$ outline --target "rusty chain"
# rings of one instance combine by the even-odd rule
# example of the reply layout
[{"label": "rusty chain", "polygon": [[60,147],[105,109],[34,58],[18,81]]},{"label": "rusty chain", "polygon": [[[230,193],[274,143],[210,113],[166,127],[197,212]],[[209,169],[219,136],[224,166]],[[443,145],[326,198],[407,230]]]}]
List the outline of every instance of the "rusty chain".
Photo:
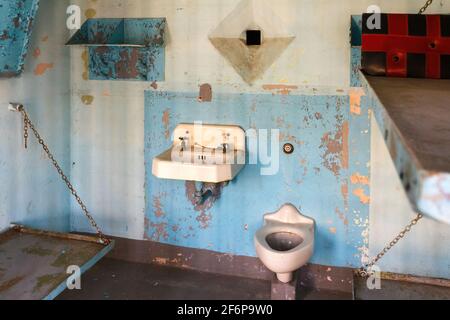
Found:
[{"label": "rusty chain", "polygon": [[433,2],[435,0],[427,0],[424,6],[420,9],[418,14],[423,14]]},{"label": "rusty chain", "polygon": [[413,226],[414,226],[423,218],[422,214],[418,213],[416,217],[386,246],[383,249],[377,256],[372,259],[370,263],[364,265],[363,267],[358,270],[358,274],[362,277],[367,277],[375,273],[371,270],[374,265],[390,250],[403,238],[404,238],[406,234],[410,232]]},{"label": "rusty chain", "polygon": [[65,183],[77,202],[92,226],[96,231],[101,243],[107,245],[112,242],[102,232],[80,197],[77,192],[74,188],[69,179],[64,173],[60,166],[49,149],[29,118],[27,113],[23,107],[20,111],[22,113],[24,124],[24,133],[25,149],[28,145],[28,136],[29,138],[28,128],[31,130],[41,146],[56,169],[61,178]]}]

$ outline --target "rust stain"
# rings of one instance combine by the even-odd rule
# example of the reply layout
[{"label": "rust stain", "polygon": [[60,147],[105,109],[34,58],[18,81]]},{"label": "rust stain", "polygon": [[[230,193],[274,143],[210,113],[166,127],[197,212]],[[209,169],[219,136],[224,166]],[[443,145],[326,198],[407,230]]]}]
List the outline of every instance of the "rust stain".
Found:
[{"label": "rust stain", "polygon": [[158,88],[158,85],[156,81],[153,81],[150,86],[155,90],[159,89]]},{"label": "rust stain", "polygon": [[93,103],[94,99],[95,98],[91,95],[83,95],[81,98],[82,103],[86,105],[91,105]]},{"label": "rust stain", "polygon": [[96,10],[92,8],[90,8],[86,10],[85,13],[86,18],[89,19],[94,18],[96,15]]},{"label": "rust stain", "polygon": [[163,112],[162,120],[165,130],[165,138],[168,139],[170,138],[170,133],[169,129],[170,121],[170,111],[171,110],[167,109]]},{"label": "rust stain", "polygon": [[154,213],[156,217],[163,217],[165,215],[162,209],[162,206],[160,198],[155,196],[153,199],[153,201]]},{"label": "rust stain", "polygon": [[360,115],[361,113],[361,97],[365,95],[365,94],[362,88],[352,88],[349,90],[350,104],[350,110],[351,114],[356,115]]},{"label": "rust stain", "polygon": [[43,42],[47,42],[49,38],[49,36],[45,35],[47,36],[43,36],[41,40]]},{"label": "rust stain", "polygon": [[34,71],[34,73],[36,76],[40,76],[42,75],[48,70],[52,68],[53,68],[54,64],[52,63],[41,63],[37,65]]},{"label": "rust stain", "polygon": [[364,190],[362,188],[358,188],[353,191],[353,194],[358,197],[361,203],[365,204],[369,204],[370,202],[370,197],[366,195]]},{"label": "rust stain", "polygon": [[337,229],[334,227],[330,227],[329,229],[330,233],[335,234],[337,233]]},{"label": "rust stain", "polygon": [[269,84],[267,85],[263,85],[263,89],[267,91],[276,91],[277,94],[286,95],[290,94],[291,91],[294,90],[298,89],[298,86],[292,85],[273,84]]},{"label": "rust stain", "polygon": [[211,102],[212,100],[212,86],[209,84],[202,84],[200,87],[200,89],[198,99],[199,102]]},{"label": "rust stain", "polygon": [[[135,48],[131,50],[131,54],[126,50],[121,51],[119,54],[121,59],[115,65],[118,77],[124,79],[137,78],[139,74],[139,70],[137,68],[137,61],[141,58],[138,50]],[[99,48],[99,50],[105,50],[100,48]]]},{"label": "rust stain", "polygon": [[344,200],[345,209],[348,210],[349,206],[349,189],[348,182],[346,181],[342,183],[341,188],[341,194]]},{"label": "rust stain", "polygon": [[40,48],[35,48],[33,52],[33,56],[34,58],[38,58],[41,54],[41,52]]},{"label": "rust stain", "polygon": [[350,179],[351,183],[354,184],[369,185],[370,182],[369,177],[361,175],[362,174],[356,173],[352,175]]}]

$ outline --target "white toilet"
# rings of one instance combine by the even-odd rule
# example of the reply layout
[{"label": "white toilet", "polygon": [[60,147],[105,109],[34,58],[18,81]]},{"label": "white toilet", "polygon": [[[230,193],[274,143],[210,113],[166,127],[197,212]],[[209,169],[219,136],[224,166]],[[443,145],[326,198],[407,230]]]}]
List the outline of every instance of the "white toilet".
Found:
[{"label": "white toilet", "polygon": [[277,274],[277,278],[284,283],[291,282],[295,271],[305,265],[312,257],[314,245],[314,230],[315,224],[314,220],[302,215],[293,204],[286,204],[278,211],[264,216],[265,226],[256,232],[254,239],[257,255],[266,267]]}]

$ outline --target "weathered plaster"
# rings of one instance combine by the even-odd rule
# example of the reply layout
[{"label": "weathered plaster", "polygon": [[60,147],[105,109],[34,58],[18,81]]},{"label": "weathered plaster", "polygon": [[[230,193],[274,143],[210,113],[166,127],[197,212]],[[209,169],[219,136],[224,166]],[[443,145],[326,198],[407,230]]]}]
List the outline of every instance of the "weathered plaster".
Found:
[{"label": "weathered plaster", "polygon": [[[74,163],[72,174],[77,184],[85,188],[91,209],[99,218],[99,222],[110,233],[142,240],[144,229],[145,204],[144,129],[144,91],[189,93],[188,98],[197,101],[200,84],[209,83],[214,91],[213,103],[218,94],[285,94],[278,99],[292,95],[303,95],[302,99],[314,99],[318,96],[339,96],[346,100],[353,87],[358,87],[358,81],[350,81],[351,69],[354,75],[358,66],[350,63],[350,51],[357,59],[359,50],[351,50],[349,43],[350,14],[361,14],[369,5],[378,4],[387,12],[415,12],[424,2],[419,0],[373,0],[313,1],[279,0],[272,10],[284,21],[284,26],[295,34],[296,38],[273,65],[251,86],[247,85],[209,41],[208,36],[241,0],[217,0],[101,0],[95,1],[79,0],[72,3],[81,5],[83,10],[94,9],[97,17],[166,17],[169,29],[166,62],[166,78],[164,82],[151,83],[107,82],[86,81],[86,59],[81,59],[84,49],[78,48],[72,49],[72,159]],[[362,188],[367,196],[371,193],[366,183],[352,183],[351,177],[358,174],[370,179],[368,110],[371,106],[366,97],[361,95],[360,106],[357,98],[352,110],[349,103],[342,106],[348,110],[349,136],[349,169],[341,173],[341,180],[332,195],[344,202],[331,209],[333,216],[325,218],[320,246],[344,256],[349,254],[344,250],[358,244],[358,251],[351,260],[356,264],[361,256],[369,253],[369,218],[357,207],[363,205],[353,191]],[[234,232],[247,231],[245,251],[252,251],[249,240],[258,223],[262,222],[261,212],[250,221],[241,221],[249,218],[235,213],[232,207],[227,215],[212,215],[211,226],[220,224],[216,219],[227,220],[226,225],[234,226],[225,232],[218,230],[213,236],[223,240],[223,247],[230,248],[227,239],[233,239]],[[193,224],[183,229],[183,223],[170,220],[169,209],[163,205],[165,200],[161,200],[161,210],[166,214],[163,222],[151,217],[158,223],[170,222],[167,228],[169,235],[184,232],[202,246],[211,247],[205,234],[213,234],[211,229],[200,230],[195,216],[187,217]],[[386,269],[406,270],[411,273],[442,274],[442,269],[448,259],[445,251],[432,251],[434,256],[424,268],[412,263],[408,269],[396,265],[395,258],[410,254],[409,250],[399,251],[385,265]],[[304,189],[315,188],[324,181],[310,180],[313,174],[332,175],[331,171],[323,168],[319,159],[316,165],[302,164],[302,159],[296,159],[299,170],[295,172]],[[381,227],[370,234],[371,246],[376,246],[377,241],[384,241],[383,221],[388,217],[388,208],[404,203],[398,196],[382,209],[386,216],[376,213],[375,218]],[[419,245],[419,240],[428,239],[430,243],[438,242],[440,235],[430,228],[427,234],[419,233],[415,252],[425,253],[430,248]],[[72,226],[74,230],[89,230],[75,204],[73,204]],[[230,113],[228,109],[206,109],[215,104],[199,103],[201,115],[207,110],[213,115]],[[179,116],[170,112],[161,139],[177,124]],[[430,13],[446,13],[450,11],[450,3],[444,2],[443,8],[436,2],[430,9]],[[311,126],[328,113],[311,108]],[[181,203],[192,206],[186,201],[184,184],[180,183],[171,193],[182,194]],[[80,95],[93,95],[95,102],[88,108],[80,101]],[[285,139],[295,143],[303,141],[302,134],[285,133]],[[279,197],[261,211],[273,211],[285,198]],[[228,186],[216,206],[231,205],[227,197]],[[312,213],[322,212],[321,199],[307,210]],[[351,231],[354,237],[342,238],[346,228],[354,231],[356,225],[361,229],[359,233]],[[403,221],[394,220],[389,226],[396,230],[403,227]],[[162,126],[163,111],[154,121],[158,127]],[[386,177],[384,189],[392,186],[391,177]],[[246,111],[258,110],[258,105],[250,105]],[[329,259],[331,264],[343,262],[333,257]],[[280,127],[286,119],[280,118],[275,125]],[[301,198],[293,197],[293,201],[300,204]],[[433,265],[432,261],[439,261],[440,267]],[[404,216],[399,209],[395,216]],[[246,121],[247,128],[255,125]],[[329,229],[336,228],[336,236]],[[333,131],[331,125],[320,137],[327,131]],[[319,156],[319,150],[315,150],[314,156]],[[375,200],[371,194],[371,207]],[[302,144],[296,150],[302,151]],[[169,109],[167,104],[162,111]]]},{"label": "weathered plaster", "polygon": [[[68,231],[70,215],[70,195],[33,136],[30,137],[28,149],[23,149],[23,127],[20,115],[7,110],[8,103],[12,101],[23,103],[26,107],[30,117],[49,146],[65,172],[70,173],[70,70],[69,51],[63,45],[67,38],[69,32],[60,26],[65,26],[65,17],[59,13],[64,12],[69,1],[55,0],[42,0],[37,15],[30,45],[30,53],[38,48],[40,53],[37,57],[27,56],[24,71],[20,77],[11,79],[0,79],[0,136],[2,137],[0,145],[0,223],[0,230],[8,227],[11,222],[20,223],[31,227],[59,231]],[[34,70],[42,63],[50,63],[54,66],[41,75],[35,75]]]},{"label": "weathered plaster", "polygon": [[[235,254],[254,256],[253,235],[263,222],[262,218],[265,213],[273,211],[286,202],[293,202],[305,214],[314,218],[317,224],[316,251],[313,261],[317,263],[345,266],[359,266],[361,259],[359,248],[364,244],[361,225],[352,223],[356,219],[367,220],[369,208],[366,203],[361,203],[355,199],[345,199],[340,190],[343,183],[349,184],[349,173],[355,167],[349,154],[348,121],[350,110],[348,97],[340,96],[256,95],[216,94],[214,100],[207,104],[199,102],[195,93],[186,94],[180,93],[147,91],[145,111],[146,224],[145,235],[148,239],[176,245],[206,249]],[[272,176],[261,176],[261,165],[247,165],[237,178],[222,190],[220,198],[216,201],[199,206],[192,202],[191,194],[195,191],[195,183],[156,179],[151,173],[151,159],[172,145],[171,137],[166,135],[166,131],[172,132],[178,123],[190,123],[196,121],[239,125],[245,129],[280,129],[280,168],[279,172]],[[281,147],[285,141],[293,141],[296,151],[291,155],[282,154]],[[164,114],[170,114],[171,123],[157,122]]]}]

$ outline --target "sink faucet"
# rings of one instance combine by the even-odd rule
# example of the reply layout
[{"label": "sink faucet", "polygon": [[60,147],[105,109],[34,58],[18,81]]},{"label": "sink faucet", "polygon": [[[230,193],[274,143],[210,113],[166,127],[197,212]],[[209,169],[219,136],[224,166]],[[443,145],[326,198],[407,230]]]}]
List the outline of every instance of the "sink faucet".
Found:
[{"label": "sink faucet", "polygon": [[225,143],[223,143],[219,145],[217,149],[219,150],[223,150],[222,151],[224,154],[228,152],[229,146],[229,144]]},{"label": "sink faucet", "polygon": [[179,139],[181,142],[181,151],[184,151],[188,149],[188,144],[189,138],[187,137],[179,137]]}]

